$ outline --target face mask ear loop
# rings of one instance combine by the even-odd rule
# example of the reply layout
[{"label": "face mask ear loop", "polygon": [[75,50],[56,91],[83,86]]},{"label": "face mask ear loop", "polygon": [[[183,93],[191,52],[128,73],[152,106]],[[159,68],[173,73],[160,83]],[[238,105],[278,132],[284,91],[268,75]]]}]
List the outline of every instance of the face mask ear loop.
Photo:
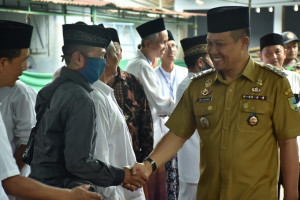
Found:
[{"label": "face mask ear loop", "polygon": [[83,54],[84,59],[84,63],[83,67],[80,68],[75,71],[78,71],[82,70],[86,67],[87,63],[87,57],[84,55]]},{"label": "face mask ear loop", "polygon": [[213,66],[211,66],[207,63],[205,58],[203,57],[201,57],[205,65],[205,70],[213,68],[211,67]]}]

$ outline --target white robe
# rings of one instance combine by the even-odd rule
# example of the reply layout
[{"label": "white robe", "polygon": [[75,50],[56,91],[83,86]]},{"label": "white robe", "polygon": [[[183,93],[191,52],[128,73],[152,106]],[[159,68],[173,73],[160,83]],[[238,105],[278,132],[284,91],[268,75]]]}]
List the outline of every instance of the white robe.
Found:
[{"label": "white robe", "polygon": [[[184,182],[197,184],[199,180],[200,174],[199,170],[200,156],[200,144],[199,146],[200,138],[198,133],[197,130],[196,130],[189,140],[187,140],[183,146],[179,151],[177,155],[178,155],[178,166],[179,180]],[[196,74],[195,73],[189,72],[187,77],[180,83],[177,90],[176,101],[176,105],[180,100],[185,90],[188,86],[191,80],[192,75]]]},{"label": "white robe", "polygon": [[[162,97],[175,99],[177,91],[177,86],[178,88],[179,83],[181,83],[183,79],[187,76],[188,72],[187,68],[181,67],[176,65],[175,64],[173,69],[170,73],[165,71],[161,66],[158,67],[154,70],[157,78],[157,85],[159,85],[159,90]],[[168,116],[164,117],[160,117],[158,118],[159,124],[159,131],[154,133],[154,147],[164,134],[168,133],[169,129],[164,125],[169,118]],[[170,111],[173,112],[173,110]]]},{"label": "white robe", "polygon": [[13,156],[11,147],[7,136],[6,129],[0,113],[0,181],[1,179],[0,186],[0,200],[8,200],[8,198],[2,186],[2,181],[10,177],[17,175],[21,174],[20,173],[16,164],[15,160]]},{"label": "white robe", "polygon": [[159,93],[159,86],[157,85],[155,73],[150,61],[148,61],[144,54],[139,50],[137,50],[137,53],[135,57],[128,62],[125,71],[134,75],[139,78],[144,88],[144,90],[150,105],[150,109],[152,110],[153,106],[157,111],[157,113],[162,114],[170,115],[172,111],[173,111],[175,107],[175,103],[173,99],[172,98],[162,97]]},{"label": "white robe", "polygon": [[[9,141],[12,149],[13,155],[22,143],[26,146],[32,127],[34,127],[36,122],[35,105],[37,93],[29,86],[18,80],[13,87],[0,87],[0,111],[3,117],[4,124],[5,124]],[[30,173],[30,167],[26,164],[21,171],[21,175],[25,176],[27,177]],[[11,197],[9,198],[12,200],[15,198]]]},{"label": "white robe", "polygon": [[36,99],[36,93],[31,87],[26,85],[20,81],[17,81],[13,87],[0,87],[0,111],[3,117],[3,120],[5,124],[8,136],[12,148],[13,154],[21,144],[27,144],[28,139],[30,135],[31,129],[35,124],[36,121],[35,116],[35,112],[34,108]]},{"label": "white robe", "polygon": [[[189,200],[195,198],[197,191],[197,186],[200,176],[200,171],[199,167],[200,161],[200,138],[197,129],[188,141],[187,140],[181,149],[177,152],[178,160],[178,169],[180,185],[179,192],[178,200],[184,199]],[[189,84],[190,84],[191,78],[195,73],[189,72],[188,75],[178,86],[176,98],[176,105],[177,105]]]},{"label": "white robe", "polygon": [[[93,99],[95,103],[96,115],[97,113],[96,122],[96,127],[97,133],[95,153],[95,158],[107,163],[115,167],[123,168],[125,166],[132,165],[136,162],[136,158],[132,146],[132,142],[130,134],[124,117],[122,112],[115,99],[113,89],[101,81],[97,81],[92,85],[95,89],[91,93]],[[104,199],[111,200],[128,200],[126,199],[144,200],[145,198],[144,193],[142,188],[134,192],[125,189],[121,186],[112,186],[107,188],[97,187],[98,192],[104,196]]]}]

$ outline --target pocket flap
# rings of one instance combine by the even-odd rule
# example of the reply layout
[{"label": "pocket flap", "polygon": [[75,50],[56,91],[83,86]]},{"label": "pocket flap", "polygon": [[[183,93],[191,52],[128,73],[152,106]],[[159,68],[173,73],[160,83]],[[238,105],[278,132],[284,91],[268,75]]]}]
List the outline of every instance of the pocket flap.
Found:
[{"label": "pocket flap", "polygon": [[241,100],[240,103],[240,110],[243,112],[264,113],[268,112],[270,104],[268,102],[259,100]]}]

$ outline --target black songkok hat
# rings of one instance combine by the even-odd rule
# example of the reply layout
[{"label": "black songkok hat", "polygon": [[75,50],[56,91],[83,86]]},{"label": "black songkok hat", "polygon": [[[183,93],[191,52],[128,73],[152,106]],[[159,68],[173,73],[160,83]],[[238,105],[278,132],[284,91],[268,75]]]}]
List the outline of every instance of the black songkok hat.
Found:
[{"label": "black songkok hat", "polygon": [[109,32],[111,38],[113,42],[118,42],[120,45],[120,42],[117,30],[113,28],[106,28]]},{"label": "black songkok hat", "polygon": [[297,37],[293,32],[287,31],[288,32],[283,32],[282,35],[284,44],[286,44],[290,42],[295,41],[299,42],[300,41]]},{"label": "black songkok hat", "polygon": [[175,40],[170,30],[167,30],[168,34],[168,41],[172,40],[176,41]]},{"label": "black songkok hat", "polygon": [[74,44],[91,46],[105,48],[108,46],[111,40],[108,31],[100,26],[96,25],[88,25],[82,22],[77,22],[79,23],[71,24],[67,24],[63,25],[63,31],[64,45],[70,45]]},{"label": "black songkok hat", "polygon": [[264,36],[260,38],[260,49],[261,51],[264,47],[274,45],[279,45],[284,46],[283,41],[283,37],[279,34],[273,33],[269,33],[271,34],[264,35]]},{"label": "black songkok hat", "polygon": [[105,28],[103,24],[99,24],[98,26],[102,28]]},{"label": "black songkok hat", "polygon": [[145,23],[137,27],[136,29],[142,39],[152,34],[160,32],[164,30],[166,30],[163,18],[157,18],[159,19],[152,20]]},{"label": "black songkok hat", "polygon": [[225,6],[223,7],[219,7],[208,10],[207,15],[207,28],[209,33],[218,33],[236,30],[240,29],[249,28],[249,8],[247,7],[233,6]]},{"label": "black songkok hat", "polygon": [[197,55],[201,56],[202,55],[207,54],[207,48],[206,50],[207,44],[207,40],[206,42],[207,35],[199,35],[201,36],[197,36],[189,38],[182,39],[180,42],[184,52],[185,57]]},{"label": "black songkok hat", "polygon": [[32,26],[27,24],[11,21],[4,20],[0,20],[0,49],[18,49],[29,48],[30,46],[31,39],[33,28]]}]

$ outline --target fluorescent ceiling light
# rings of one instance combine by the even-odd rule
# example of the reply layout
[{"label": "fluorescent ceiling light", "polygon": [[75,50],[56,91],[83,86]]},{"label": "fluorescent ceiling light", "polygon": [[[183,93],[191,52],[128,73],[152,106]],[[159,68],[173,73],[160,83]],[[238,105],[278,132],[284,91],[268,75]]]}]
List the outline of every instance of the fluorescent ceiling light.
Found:
[{"label": "fluorescent ceiling light", "polygon": [[201,6],[204,5],[204,2],[200,0],[195,0],[195,3]]}]

